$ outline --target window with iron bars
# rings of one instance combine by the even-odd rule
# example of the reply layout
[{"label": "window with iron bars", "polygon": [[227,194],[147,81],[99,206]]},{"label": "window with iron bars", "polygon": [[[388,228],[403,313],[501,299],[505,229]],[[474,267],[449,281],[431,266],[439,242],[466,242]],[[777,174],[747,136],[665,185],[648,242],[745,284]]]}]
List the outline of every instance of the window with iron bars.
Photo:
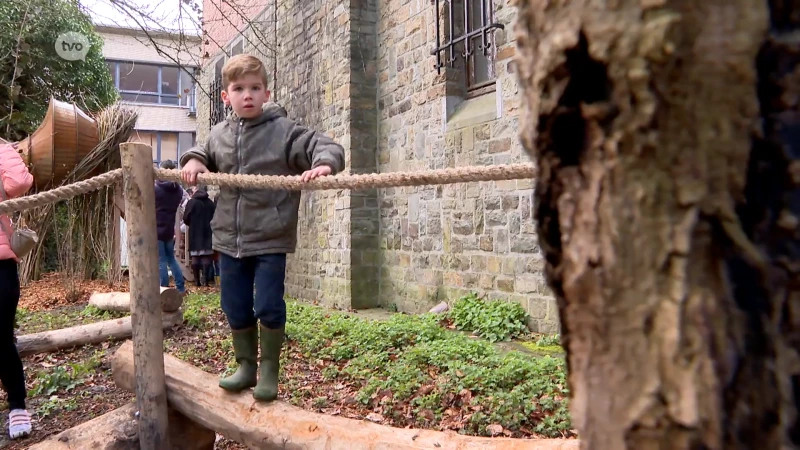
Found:
[{"label": "window with iron bars", "polygon": [[221,95],[222,87],[222,70],[228,58],[243,53],[244,49],[244,40],[240,38],[230,44],[229,48],[225,49],[225,54],[216,61],[215,68],[214,78],[209,87],[210,103],[210,126],[212,127],[218,123],[223,121],[231,111],[231,107],[224,105]]},{"label": "window with iron bars", "polygon": [[494,67],[494,40],[493,29],[503,29],[504,25],[493,21],[492,0],[432,0],[436,9],[436,47],[430,53],[437,57],[435,66],[438,72],[447,67],[461,69],[468,96],[480,94],[491,88],[496,77]]},{"label": "window with iron bars", "polygon": [[230,107],[225,105],[221,97],[222,83],[222,78],[215,78],[210,84],[209,90],[210,102],[210,117],[209,115],[210,128],[221,122],[225,119],[230,111]]}]

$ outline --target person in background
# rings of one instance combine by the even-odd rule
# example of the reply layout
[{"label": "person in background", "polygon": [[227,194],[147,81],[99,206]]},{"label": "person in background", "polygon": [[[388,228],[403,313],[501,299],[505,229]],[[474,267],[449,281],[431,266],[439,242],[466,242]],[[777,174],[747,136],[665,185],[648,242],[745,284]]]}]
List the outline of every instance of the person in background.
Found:
[{"label": "person in background", "polygon": [[[184,190],[177,182],[159,180],[155,181],[155,197],[158,249],[159,271],[160,286],[169,287],[169,268],[175,280],[176,289],[184,295],[185,287],[183,275],[179,264],[175,256],[175,225],[177,210],[183,198]],[[160,168],[169,170],[176,169],[175,163],[168,160],[161,163]]]},{"label": "person in background", "polygon": [[[24,368],[15,343],[14,330],[15,317],[21,293],[18,271],[19,258],[15,255],[11,247],[9,237],[13,231],[11,221],[7,215],[0,215],[0,276],[0,380],[6,392],[10,412],[8,418],[8,432],[11,440],[30,435],[32,430],[31,415],[26,409],[26,390]],[[0,193],[0,201],[20,196],[29,190],[33,183],[33,177],[28,170],[22,158],[13,144],[0,144],[0,180],[3,189]]]},{"label": "person in background", "polygon": [[[188,246],[192,260],[192,267],[197,286],[213,286],[214,276],[213,260],[214,252],[212,246],[212,234],[211,221],[214,215],[216,206],[214,202],[210,199],[205,186],[195,187],[192,197],[186,205],[182,222],[188,227]],[[203,279],[201,283],[201,274]]]},{"label": "person in background", "polygon": [[[186,257],[187,244],[187,230],[186,226],[183,222],[183,218],[186,206],[191,197],[191,189],[184,188],[182,200],[177,211],[176,218],[177,225],[176,228],[176,258],[183,266],[183,261]],[[184,283],[189,281],[184,272]]]}]

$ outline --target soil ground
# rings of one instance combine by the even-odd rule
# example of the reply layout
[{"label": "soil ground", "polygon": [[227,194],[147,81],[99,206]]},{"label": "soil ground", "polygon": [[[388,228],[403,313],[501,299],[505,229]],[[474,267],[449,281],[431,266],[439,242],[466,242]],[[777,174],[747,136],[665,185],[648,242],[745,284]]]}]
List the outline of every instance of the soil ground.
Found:
[{"label": "soil ground", "polygon": [[[118,389],[112,379],[110,359],[121,342],[105,343],[63,351],[29,356],[24,359],[29,396],[28,407],[34,417],[34,434],[27,439],[8,442],[5,427],[7,411],[4,392],[0,389],[0,420],[3,428],[0,434],[0,448],[11,450],[23,449],[48,437],[110,411],[134,400],[133,394]],[[307,353],[294,342],[287,342],[282,374],[281,400],[317,412],[373,421],[398,426],[411,426],[395,418],[386,417],[372,405],[356,400],[359,387],[330,376],[325,363],[308,357]],[[48,275],[43,280],[32,283],[24,288],[18,315],[18,335],[77,325],[122,316],[118,313],[106,313],[86,308],[89,295],[95,291],[122,291],[127,289],[127,280],[111,286],[104,282],[80,282],[71,286],[57,275]],[[202,311],[185,311],[185,324],[165,331],[165,350],[210,373],[221,374],[231,369],[227,322],[217,305]],[[459,429],[469,417],[465,412],[468,407],[464,404],[464,412],[449,407],[446,417],[429,427],[435,429]],[[512,433],[497,424],[500,435],[524,438],[541,437],[535,432],[527,428]],[[246,447],[219,436],[215,449],[242,449]],[[191,288],[193,293],[214,294],[215,288]],[[379,320],[387,314],[371,313],[370,318]],[[574,437],[569,431],[564,437]],[[520,345],[515,350],[525,350]]]}]

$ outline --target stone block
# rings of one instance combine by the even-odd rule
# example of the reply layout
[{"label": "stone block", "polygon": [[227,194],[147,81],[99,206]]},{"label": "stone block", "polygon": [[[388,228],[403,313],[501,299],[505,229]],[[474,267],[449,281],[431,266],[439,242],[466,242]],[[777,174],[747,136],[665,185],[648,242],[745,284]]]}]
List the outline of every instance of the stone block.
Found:
[{"label": "stone block", "polygon": [[514,278],[501,276],[497,276],[496,281],[497,289],[501,291],[509,293],[514,292]]},{"label": "stone block", "polygon": [[515,288],[516,292],[524,294],[536,293],[540,291],[540,284],[544,281],[537,276],[532,274],[521,274],[516,277],[515,282]]}]

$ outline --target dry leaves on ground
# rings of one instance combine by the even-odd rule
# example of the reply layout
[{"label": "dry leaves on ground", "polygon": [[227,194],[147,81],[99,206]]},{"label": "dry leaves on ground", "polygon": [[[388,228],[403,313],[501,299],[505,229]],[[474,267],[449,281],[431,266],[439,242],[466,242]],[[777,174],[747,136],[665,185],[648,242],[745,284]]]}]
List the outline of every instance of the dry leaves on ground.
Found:
[{"label": "dry leaves on ground", "polygon": [[19,307],[31,311],[40,311],[87,302],[93,292],[112,292],[119,291],[128,292],[128,282],[127,277],[117,283],[111,284],[104,280],[77,280],[61,273],[47,273],[39,280],[28,283],[22,290]]}]

